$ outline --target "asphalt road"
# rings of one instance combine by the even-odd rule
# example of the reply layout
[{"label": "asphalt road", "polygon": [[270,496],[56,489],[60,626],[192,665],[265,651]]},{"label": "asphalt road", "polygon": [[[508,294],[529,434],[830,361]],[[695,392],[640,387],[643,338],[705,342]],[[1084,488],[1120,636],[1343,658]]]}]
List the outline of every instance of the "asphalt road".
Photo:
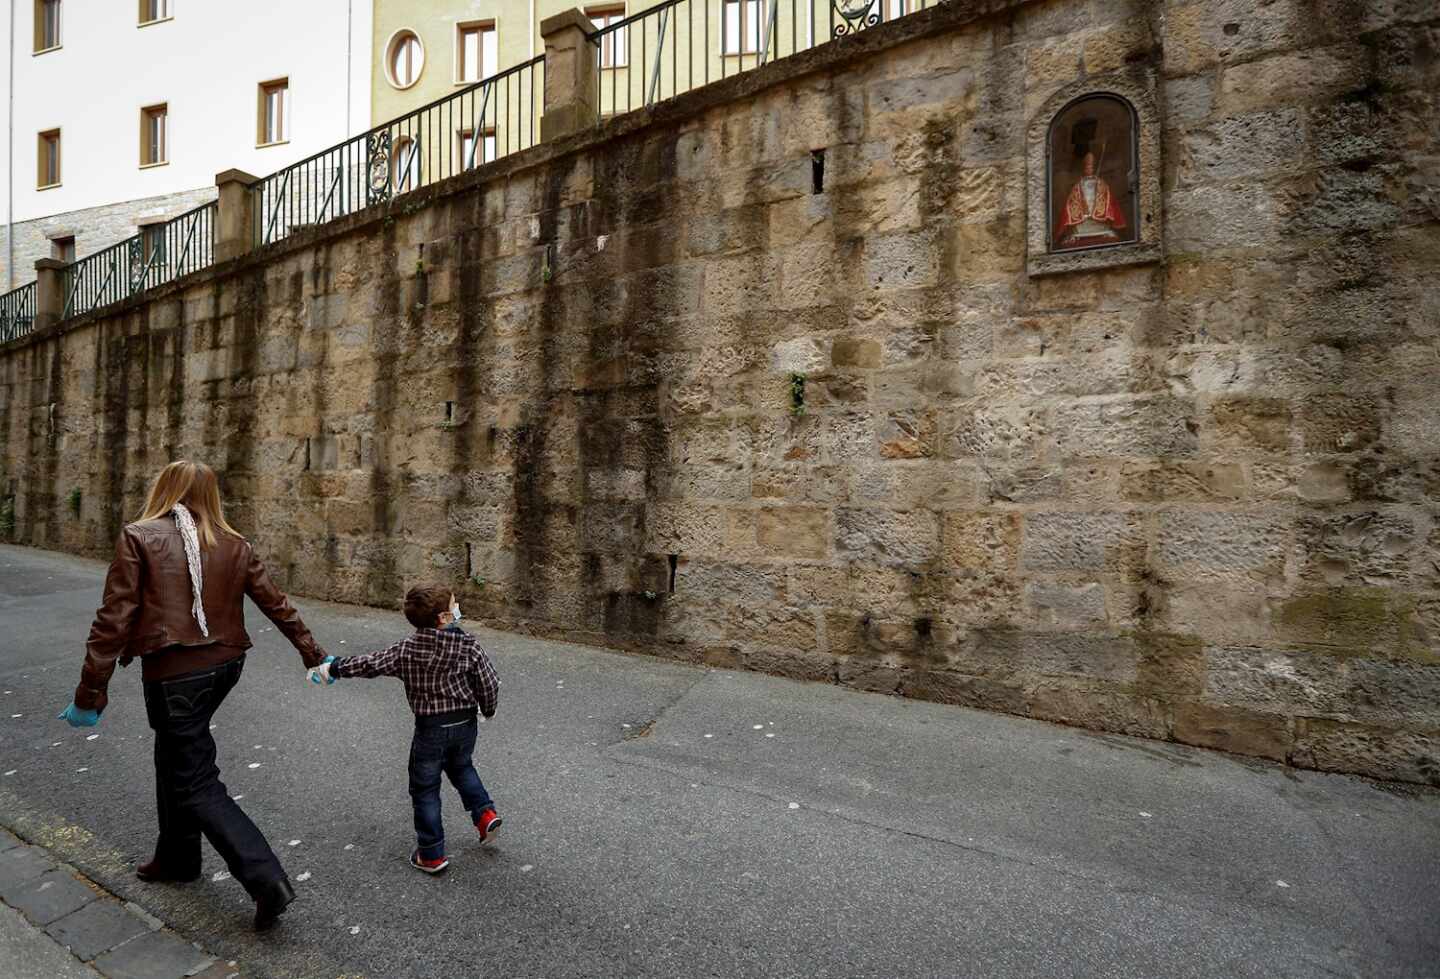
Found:
[{"label": "asphalt road", "polygon": [[[302,898],[273,934],[252,935],[247,898],[209,848],[202,882],[183,887],[139,884],[130,869],[150,854],[154,830],[151,748],[135,666],[116,675],[110,708],[97,729],[75,731],[53,718],[73,689],[104,566],[68,556],[0,546],[0,819],[218,954],[244,962],[248,976],[399,978],[429,976],[808,976],[1440,976],[1440,794],[977,712],[485,632],[503,681],[498,717],[483,725],[475,761],[507,822],[495,846],[480,847],[453,792],[444,790],[452,870],[432,879],[406,865],[413,842],[405,775],[411,720],[396,681],[343,681],[325,690],[307,685],[298,657],[252,607],[248,616],[255,643],[242,681],[215,719],[225,782],[280,852]],[[408,629],[398,613],[305,601],[297,603],[322,643],[340,655],[382,646]]]}]

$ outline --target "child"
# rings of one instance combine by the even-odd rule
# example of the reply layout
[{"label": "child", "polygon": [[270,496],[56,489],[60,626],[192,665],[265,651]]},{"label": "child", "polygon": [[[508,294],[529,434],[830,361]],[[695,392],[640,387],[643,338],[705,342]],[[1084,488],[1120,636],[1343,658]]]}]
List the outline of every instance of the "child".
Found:
[{"label": "child", "polygon": [[487,719],[495,714],[499,680],[489,659],[476,638],[458,628],[461,613],[450,589],[430,584],[411,589],[405,598],[404,613],[417,632],[383,650],[349,658],[329,657],[309,673],[312,682],[330,684],[339,678],[397,676],[402,680],[416,723],[409,760],[409,783],[418,845],[411,857],[411,865],[427,873],[436,874],[448,868],[441,815],[440,783],[442,771],[459,793],[484,843],[494,836],[502,822],[470,759],[477,737],[476,709]]}]

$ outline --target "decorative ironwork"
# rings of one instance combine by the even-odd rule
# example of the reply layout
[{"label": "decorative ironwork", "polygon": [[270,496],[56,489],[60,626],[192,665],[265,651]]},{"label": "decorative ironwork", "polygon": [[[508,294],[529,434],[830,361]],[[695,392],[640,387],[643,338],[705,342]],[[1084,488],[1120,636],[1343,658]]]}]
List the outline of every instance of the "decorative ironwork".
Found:
[{"label": "decorative ironwork", "polygon": [[366,140],[367,204],[381,203],[390,199],[392,195],[392,174],[391,157],[392,147],[391,130],[385,129],[367,134]]},{"label": "decorative ironwork", "polygon": [[832,8],[841,18],[841,22],[833,26],[832,36],[837,38],[856,33],[861,29],[878,25],[882,19],[880,4],[885,0],[853,0],[849,4],[842,0],[831,0]]}]

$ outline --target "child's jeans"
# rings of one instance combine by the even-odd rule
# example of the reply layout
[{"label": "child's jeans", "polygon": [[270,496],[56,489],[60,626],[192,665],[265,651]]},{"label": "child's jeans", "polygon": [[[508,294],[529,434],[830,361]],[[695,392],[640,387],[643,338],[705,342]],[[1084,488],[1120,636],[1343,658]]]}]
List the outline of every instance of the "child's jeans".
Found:
[{"label": "child's jeans", "polygon": [[442,772],[461,796],[462,804],[475,820],[484,809],[492,807],[492,801],[472,763],[472,754],[476,743],[478,723],[472,710],[417,717],[409,761],[409,789],[412,799],[419,854],[423,859],[437,859],[445,855],[444,832],[441,814],[440,786]]}]

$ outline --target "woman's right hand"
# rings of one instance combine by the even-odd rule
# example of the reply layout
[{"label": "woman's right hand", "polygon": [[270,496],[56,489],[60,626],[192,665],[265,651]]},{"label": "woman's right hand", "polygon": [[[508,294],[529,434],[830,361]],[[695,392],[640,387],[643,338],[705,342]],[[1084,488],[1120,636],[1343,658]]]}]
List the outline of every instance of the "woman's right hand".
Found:
[{"label": "woman's right hand", "polygon": [[309,670],[307,675],[310,682],[316,684],[332,685],[336,680],[329,674],[329,666],[336,658],[332,655],[327,655],[320,665]]}]

